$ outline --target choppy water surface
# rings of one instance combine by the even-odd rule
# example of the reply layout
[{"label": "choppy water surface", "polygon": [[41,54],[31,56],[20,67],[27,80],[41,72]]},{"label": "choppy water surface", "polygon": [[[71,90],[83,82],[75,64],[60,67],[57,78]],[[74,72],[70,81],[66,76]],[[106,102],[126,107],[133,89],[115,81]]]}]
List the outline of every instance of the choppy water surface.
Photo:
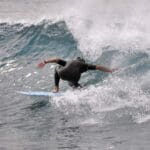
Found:
[{"label": "choppy water surface", "polygon": [[[150,150],[150,145],[149,141],[150,137],[149,119],[150,121],[150,49],[149,20],[150,12],[148,0],[142,1],[130,1],[122,2],[121,0],[111,1],[94,1],[90,0],[81,2],[77,0],[68,1],[46,0],[42,1],[36,0],[29,1],[23,0],[13,0],[8,2],[4,1],[0,1],[0,100],[0,149],[5,150],[55,150],[59,149],[92,150],[107,150],[111,149],[116,150]],[[56,56],[68,60],[74,59],[78,56],[83,56],[88,63],[99,64],[112,68],[117,67],[121,69],[112,74],[103,73],[98,71],[91,71],[82,75],[81,84],[85,85],[83,89],[77,90],[71,89],[66,82],[61,81],[60,88],[65,94],[59,97],[37,97],[18,94],[17,91],[51,91],[54,84],[53,78],[54,64],[47,65],[44,69],[40,70],[36,68],[37,63],[46,58]]]}]

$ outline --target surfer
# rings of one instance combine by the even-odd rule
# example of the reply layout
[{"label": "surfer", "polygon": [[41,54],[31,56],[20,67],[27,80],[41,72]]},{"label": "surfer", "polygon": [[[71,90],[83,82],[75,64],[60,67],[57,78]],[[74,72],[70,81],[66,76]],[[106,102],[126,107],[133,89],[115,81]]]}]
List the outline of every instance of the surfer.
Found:
[{"label": "surfer", "polygon": [[53,58],[46,60],[45,60],[38,64],[39,69],[40,68],[43,68],[46,64],[51,63],[55,63],[60,65],[55,68],[54,80],[55,78],[55,83],[54,92],[58,92],[59,90],[59,83],[60,79],[68,81],[70,86],[75,87],[81,87],[81,85],[77,82],[80,80],[81,74],[89,70],[99,70],[105,72],[111,73],[118,69],[110,69],[103,66],[97,65],[87,64],[83,58],[77,57],[76,59],[68,62],[62,59],[57,58]]}]

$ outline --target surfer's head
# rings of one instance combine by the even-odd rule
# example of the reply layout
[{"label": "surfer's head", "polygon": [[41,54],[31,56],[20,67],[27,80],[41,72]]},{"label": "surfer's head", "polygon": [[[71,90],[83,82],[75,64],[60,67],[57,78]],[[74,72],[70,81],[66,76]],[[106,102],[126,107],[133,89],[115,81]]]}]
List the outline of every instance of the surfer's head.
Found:
[{"label": "surfer's head", "polygon": [[84,62],[85,64],[85,60],[83,58],[79,57],[78,57],[75,59],[81,62]]}]

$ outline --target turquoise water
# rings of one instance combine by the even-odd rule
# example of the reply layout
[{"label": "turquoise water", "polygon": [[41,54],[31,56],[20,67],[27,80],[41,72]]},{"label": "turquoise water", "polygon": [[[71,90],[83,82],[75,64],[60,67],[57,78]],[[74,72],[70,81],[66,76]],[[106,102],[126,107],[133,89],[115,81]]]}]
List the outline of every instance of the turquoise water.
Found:
[{"label": "turquoise water", "polygon": [[[82,3],[77,1],[54,1],[46,0],[43,2],[33,0],[29,2],[24,0],[18,2],[14,0],[10,2],[0,1],[0,8],[0,75],[0,150],[54,150],[61,149],[65,150],[69,149],[82,150],[107,150],[111,149],[116,150],[149,150],[150,146],[149,142],[150,136],[149,132],[150,108],[150,59],[149,30],[147,17],[149,16],[148,0],[144,4],[139,1],[134,2],[126,1],[122,7],[120,0],[115,2],[95,1],[82,1]],[[60,89],[65,95],[58,97],[42,97],[21,95],[16,91],[51,91],[54,84],[53,72],[56,65],[52,64],[47,65],[44,69],[40,70],[35,66],[42,60],[51,57],[59,57],[70,61],[78,56],[83,56],[88,63],[105,65],[110,68],[119,67],[118,71],[112,74],[109,74],[98,71],[91,71],[82,75],[80,82],[85,88],[76,90],[71,89],[66,82],[60,81]],[[143,20],[141,24],[139,19],[135,19],[137,16]],[[137,9],[133,11],[135,5]],[[91,10],[90,14],[87,10]]]}]

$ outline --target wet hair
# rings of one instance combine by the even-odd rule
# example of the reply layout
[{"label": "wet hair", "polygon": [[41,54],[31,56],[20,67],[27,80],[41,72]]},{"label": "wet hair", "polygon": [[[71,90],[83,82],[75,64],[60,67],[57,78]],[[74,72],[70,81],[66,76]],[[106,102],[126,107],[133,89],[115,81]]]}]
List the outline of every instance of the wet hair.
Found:
[{"label": "wet hair", "polygon": [[85,64],[85,60],[83,58],[79,57],[78,57],[75,59],[81,62],[84,62]]}]

